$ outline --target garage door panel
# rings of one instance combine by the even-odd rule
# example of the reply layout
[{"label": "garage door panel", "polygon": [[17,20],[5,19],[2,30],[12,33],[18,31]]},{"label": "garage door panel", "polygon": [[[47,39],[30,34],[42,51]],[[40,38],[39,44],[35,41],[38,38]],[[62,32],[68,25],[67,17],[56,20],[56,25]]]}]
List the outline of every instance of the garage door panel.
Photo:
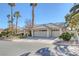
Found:
[{"label": "garage door panel", "polygon": [[56,37],[60,36],[60,31],[52,31],[52,37]]},{"label": "garage door panel", "polygon": [[47,36],[47,32],[45,31],[35,31],[34,34],[34,36],[42,37],[46,37]]}]

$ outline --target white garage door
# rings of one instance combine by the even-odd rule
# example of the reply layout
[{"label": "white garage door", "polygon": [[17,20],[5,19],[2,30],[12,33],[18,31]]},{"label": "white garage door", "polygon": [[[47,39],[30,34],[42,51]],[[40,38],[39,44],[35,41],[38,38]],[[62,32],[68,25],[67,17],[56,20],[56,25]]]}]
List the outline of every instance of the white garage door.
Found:
[{"label": "white garage door", "polygon": [[52,37],[56,37],[60,36],[60,31],[52,31]]},{"label": "white garage door", "polygon": [[41,37],[47,37],[47,31],[34,31],[34,36]]}]

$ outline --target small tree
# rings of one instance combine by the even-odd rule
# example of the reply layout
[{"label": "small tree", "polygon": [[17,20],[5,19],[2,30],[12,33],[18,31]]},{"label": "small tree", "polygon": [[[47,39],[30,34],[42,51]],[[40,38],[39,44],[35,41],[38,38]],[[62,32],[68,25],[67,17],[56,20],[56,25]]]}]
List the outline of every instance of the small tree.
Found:
[{"label": "small tree", "polygon": [[25,30],[26,28],[29,34],[29,36],[31,36],[31,32],[32,26],[32,21],[27,19],[25,22]]}]

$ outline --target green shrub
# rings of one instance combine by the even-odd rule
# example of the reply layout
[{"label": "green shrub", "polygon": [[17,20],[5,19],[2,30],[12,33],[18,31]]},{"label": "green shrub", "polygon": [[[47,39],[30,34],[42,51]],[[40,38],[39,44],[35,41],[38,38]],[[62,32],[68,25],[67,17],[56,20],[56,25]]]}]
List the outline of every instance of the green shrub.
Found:
[{"label": "green shrub", "polygon": [[7,33],[5,32],[1,32],[2,36],[6,36]]},{"label": "green shrub", "polygon": [[2,37],[2,34],[0,34],[0,37]]},{"label": "green shrub", "polygon": [[72,36],[73,35],[67,32],[63,33],[59,36],[59,38],[64,40],[65,41],[69,41],[71,38]]},{"label": "green shrub", "polygon": [[11,32],[5,31],[3,31],[3,33],[2,31],[0,35],[7,37],[11,35]]}]

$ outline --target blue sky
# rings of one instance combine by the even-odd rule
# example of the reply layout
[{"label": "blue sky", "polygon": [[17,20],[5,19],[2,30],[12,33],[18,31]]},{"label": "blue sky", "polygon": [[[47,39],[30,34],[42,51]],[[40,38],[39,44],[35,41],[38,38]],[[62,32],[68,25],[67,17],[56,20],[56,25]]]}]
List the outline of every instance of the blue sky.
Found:
[{"label": "blue sky", "polygon": [[[68,3],[50,3],[52,4],[48,3],[41,3],[37,5],[35,9],[35,23],[38,24],[54,23],[59,22],[65,22],[64,16],[68,13],[70,9],[73,5],[74,4]],[[23,27],[25,25],[25,21],[28,19],[29,19],[33,18],[31,16],[31,6],[29,4],[25,3],[20,3],[16,4],[16,5],[13,10],[13,12],[18,11],[20,11],[21,17],[19,19],[18,26]],[[0,3],[0,28],[7,28],[8,24],[8,21],[7,14],[10,14],[10,5],[9,7],[7,3]]]}]

